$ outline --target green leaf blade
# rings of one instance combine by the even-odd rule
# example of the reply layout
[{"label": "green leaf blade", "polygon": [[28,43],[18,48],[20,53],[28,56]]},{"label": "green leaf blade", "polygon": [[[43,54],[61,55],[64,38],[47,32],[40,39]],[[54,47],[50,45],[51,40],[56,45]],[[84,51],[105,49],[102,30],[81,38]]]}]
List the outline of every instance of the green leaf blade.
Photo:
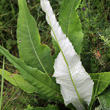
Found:
[{"label": "green leaf blade", "polygon": [[[110,72],[104,72],[100,73],[91,73],[90,75],[92,79],[94,82],[94,86],[92,100],[90,105],[90,109],[91,108],[98,95],[101,95],[99,94],[103,93],[103,91],[107,88],[110,83]],[[100,107],[99,106],[99,108],[100,108]]]},{"label": "green leaf blade", "polygon": [[[6,80],[12,84],[12,85],[17,86],[18,86],[23,90],[28,93],[33,93],[37,90],[32,86],[26,81],[24,79],[21,75],[17,74],[13,74],[5,70],[4,71],[4,76],[5,80]],[[2,70],[1,68],[0,71],[0,75],[2,71]]]},{"label": "green leaf blade", "polygon": [[[103,72],[101,73],[91,73],[90,75],[93,80],[95,84],[94,85],[94,92],[96,92],[98,93],[93,93],[97,95],[96,96],[101,94],[108,86],[110,83],[110,72]],[[97,91],[96,90],[97,88]]]},{"label": "green leaf blade", "polygon": [[53,82],[49,76],[41,71],[40,72],[37,68],[33,68],[29,66],[28,66],[21,60],[16,58],[9,53],[6,49],[1,46],[0,47],[0,51],[11,63],[15,66],[26,81],[30,83],[29,84],[37,89],[37,92],[41,95],[45,96],[47,99],[47,97],[49,98],[56,99],[57,94],[59,96],[60,96],[59,87],[58,85]]},{"label": "green leaf blade", "polygon": [[104,93],[99,96],[98,97],[99,102],[102,110],[110,110],[110,89],[109,89],[105,91],[104,92]]},{"label": "green leaf blade", "polygon": [[65,34],[66,34],[69,39],[72,43],[72,44],[74,47],[77,53],[80,54],[81,52],[81,48],[82,48],[81,44],[83,40],[83,36],[81,23],[78,15],[76,11],[76,10],[78,7],[81,0],[64,0],[61,6],[59,14],[59,23],[62,28],[62,29],[64,33]]},{"label": "green leaf blade", "polygon": [[45,45],[41,45],[40,42],[40,36],[38,30],[36,26],[36,23],[34,19],[31,15],[27,7],[27,5],[25,0],[18,0],[19,8],[19,12],[17,28],[17,40],[18,46],[20,57],[27,65],[37,68],[46,73],[52,73],[53,71],[53,60],[51,54],[50,48],[49,47]]}]

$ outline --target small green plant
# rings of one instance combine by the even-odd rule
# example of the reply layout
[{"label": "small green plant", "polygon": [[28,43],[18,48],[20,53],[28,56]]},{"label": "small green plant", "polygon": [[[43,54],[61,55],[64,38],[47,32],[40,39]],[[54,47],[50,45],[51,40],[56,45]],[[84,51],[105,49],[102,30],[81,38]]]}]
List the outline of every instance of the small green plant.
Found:
[{"label": "small green plant", "polygon": [[[55,49],[55,53],[52,57],[51,53],[51,49],[46,45],[40,43],[40,36],[34,19],[31,15],[27,7],[26,2],[25,0],[18,0],[19,8],[19,12],[17,28],[17,41],[18,45],[19,55],[20,58],[17,58],[10,54],[6,49],[1,46],[0,47],[0,51],[17,69],[21,75],[15,75],[5,71],[3,72],[5,73],[4,78],[14,85],[17,85],[26,92],[31,93],[37,92],[39,94],[44,98],[63,103],[63,98],[64,100],[65,105],[67,105],[71,103],[73,105],[72,107],[68,106],[68,108],[80,110],[92,110],[93,104],[95,100],[96,102],[97,96],[101,104],[101,96],[103,96],[104,95],[100,95],[108,86],[110,82],[110,74],[109,72],[103,73],[98,73],[88,74],[85,70],[81,63],[79,55],[81,52],[82,45],[81,44],[83,40],[83,35],[80,20],[76,11],[80,3],[80,0],[64,0],[61,5],[59,16],[59,24],[57,21],[50,4],[48,0],[40,0],[41,5],[42,9],[46,14],[46,19],[52,30],[51,31],[53,46]],[[50,106],[46,107],[48,110],[48,107],[55,109],[57,109],[57,107],[48,105]],[[57,79],[55,83],[55,79],[51,76],[53,76]],[[27,107],[30,109],[35,109],[32,107]],[[93,87],[94,84],[94,89]]]}]

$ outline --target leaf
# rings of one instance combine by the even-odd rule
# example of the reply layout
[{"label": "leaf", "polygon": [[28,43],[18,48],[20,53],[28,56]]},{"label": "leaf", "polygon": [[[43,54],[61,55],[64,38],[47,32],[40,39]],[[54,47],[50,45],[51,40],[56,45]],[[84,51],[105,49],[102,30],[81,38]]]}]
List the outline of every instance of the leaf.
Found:
[{"label": "leaf", "polygon": [[[59,23],[63,31],[69,39],[74,47],[77,53],[80,54],[82,46],[81,44],[83,40],[83,35],[82,30],[81,26],[82,28],[79,17],[76,11],[76,10],[78,7],[81,0],[64,0],[62,4],[61,5],[60,11],[59,14]],[[59,51],[58,44],[57,46],[55,40],[52,40],[54,48],[55,48],[55,53],[54,57],[55,59],[58,54],[60,50]]]},{"label": "leaf", "polygon": [[31,68],[33,67],[28,66],[21,60],[17,58],[16,58],[9,53],[6,49],[1,46],[0,47],[0,51],[12,64],[16,67],[19,72],[28,83],[29,81],[29,84],[37,89],[37,91],[40,95],[45,96],[44,98],[48,98],[46,97],[54,99],[55,99],[59,96],[60,96],[59,90],[59,86],[54,83],[49,76],[36,68]]},{"label": "leaf", "polygon": [[[24,79],[21,75],[17,74],[12,74],[9,72],[5,70],[4,71],[4,76],[5,80],[6,80],[12,84],[12,85],[17,86],[18,86],[23,90],[28,93],[33,93],[37,90],[32,86],[26,81]],[[2,73],[2,69],[0,69],[0,75]]]},{"label": "leaf", "polygon": [[[94,82],[94,86],[92,100],[90,106],[90,107],[94,105],[93,104],[97,97],[99,95],[107,88],[110,83],[110,72],[103,72],[101,73],[91,73],[90,75]],[[99,107],[100,109],[100,106]],[[97,109],[98,109],[98,108],[97,107]]]},{"label": "leaf", "polygon": [[20,57],[26,64],[35,68],[37,68],[42,71],[46,73],[52,73],[53,71],[53,60],[51,55],[50,48],[45,45],[40,44],[40,36],[37,28],[36,23],[34,19],[31,15],[27,7],[26,0],[18,0],[19,8],[19,13],[17,27],[17,40],[18,46]]},{"label": "leaf", "polygon": [[46,14],[46,19],[48,23],[51,27],[52,28],[51,33],[53,37],[57,43],[59,47],[60,51],[59,55],[58,56],[55,61],[54,67],[55,71],[53,76],[56,77],[56,80],[59,85],[60,83],[61,88],[61,92],[63,96],[65,104],[65,105],[69,105],[67,104],[71,103],[79,110],[87,109],[85,106],[85,101],[89,106],[89,104],[91,100],[93,85],[94,84],[90,77],[83,67],[81,63],[80,58],[75,51],[74,48],[69,40],[63,32],[57,21],[52,9],[48,0],[41,0],[41,5],[42,9]]},{"label": "leaf", "polygon": [[91,73],[90,75],[92,79],[94,82],[94,92],[96,93],[93,93],[97,95],[96,96],[100,94],[107,88],[110,83],[110,72],[104,72],[100,73]]},{"label": "leaf", "polygon": [[77,9],[79,5],[81,0],[64,0],[61,6],[59,14],[59,23],[64,33],[69,39],[74,47],[75,50],[79,55],[81,52],[82,45],[81,44],[83,40],[83,36],[81,23],[78,15],[76,11],[76,9]]},{"label": "leaf", "polygon": [[55,50],[54,54],[53,55],[53,59],[55,60],[57,56],[60,51],[56,41],[55,42],[54,38],[52,38],[53,47]]},{"label": "leaf", "polygon": [[99,96],[98,95],[98,100],[99,100],[101,107],[102,105],[102,110],[110,110],[110,89],[107,90],[102,94]]}]

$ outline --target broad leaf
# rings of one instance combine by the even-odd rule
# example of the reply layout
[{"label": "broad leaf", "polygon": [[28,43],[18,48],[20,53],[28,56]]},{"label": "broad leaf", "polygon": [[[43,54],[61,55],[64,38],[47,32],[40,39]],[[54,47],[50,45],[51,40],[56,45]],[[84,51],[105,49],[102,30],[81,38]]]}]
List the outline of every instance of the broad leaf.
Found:
[{"label": "broad leaf", "polygon": [[19,8],[18,22],[17,27],[17,40],[18,46],[20,57],[27,65],[37,68],[41,70],[46,73],[52,73],[53,71],[53,62],[50,51],[50,48],[45,45],[40,44],[40,37],[37,27],[36,23],[34,19],[31,15],[27,7],[26,0],[18,0]]},{"label": "broad leaf", "polygon": [[[110,72],[104,72],[100,73],[91,73],[90,75],[94,82],[94,87],[92,99],[90,106],[91,107],[96,99],[98,95],[99,95],[107,88],[110,83]],[[99,107],[100,109],[100,106]],[[97,107],[97,109],[98,109],[98,108]]]},{"label": "broad leaf", "polygon": [[[5,80],[6,80],[12,84],[12,85],[20,87],[21,89],[28,93],[33,93],[37,90],[32,86],[26,81],[24,79],[21,75],[17,74],[12,74],[9,72],[5,70],[4,71],[4,76]],[[2,73],[2,69],[0,69],[0,75]]]},{"label": "broad leaf", "polygon": [[94,95],[96,95],[96,96],[100,94],[107,88],[110,83],[110,72],[103,72],[101,73],[91,73],[90,75],[94,82]]},{"label": "broad leaf", "polygon": [[[81,23],[78,15],[76,11],[76,10],[78,7],[81,0],[63,0],[63,4],[62,2],[59,14],[59,23],[63,31],[69,39],[74,47],[76,52],[79,54],[80,54],[82,46],[81,44],[83,39],[83,36]],[[58,56],[59,51],[58,44],[57,46],[55,40],[51,40],[53,41],[53,44],[55,49],[55,53],[54,57],[56,58],[57,54]]]},{"label": "broad leaf", "polygon": [[83,36],[81,24],[79,17],[76,11],[76,10],[78,7],[81,0],[63,0],[63,2],[60,9],[59,16],[59,23],[61,26],[64,33],[69,39],[74,47],[75,51],[79,54],[81,53],[81,48],[82,48],[81,44],[83,39]]},{"label": "broad leaf", "polygon": [[46,97],[54,99],[57,98],[55,97],[60,95],[59,90],[59,86],[54,83],[47,74],[46,74],[42,72],[36,68],[31,68],[33,67],[28,66],[21,60],[17,58],[16,58],[13,56],[5,49],[1,46],[0,47],[0,51],[12,64],[16,67],[19,72],[27,82],[29,82],[31,85],[32,86],[36,88],[38,93],[45,96],[46,99]]},{"label": "broad leaf", "polygon": [[81,63],[80,58],[75,51],[74,48],[69,40],[63,32],[57,21],[52,9],[48,0],[41,0],[41,5],[43,10],[46,14],[46,19],[48,23],[51,27],[52,28],[51,33],[53,37],[57,43],[59,47],[60,51],[57,58],[56,58],[54,66],[55,71],[53,76],[56,77],[56,80],[59,85],[60,83],[61,88],[61,92],[63,96],[65,104],[67,105],[70,103],[71,103],[79,110],[81,110],[86,109],[85,105],[84,101],[85,102],[89,105],[89,104],[91,100],[93,85],[94,84],[90,77],[83,67]]},{"label": "broad leaf", "polygon": [[98,95],[98,99],[102,108],[102,110],[110,110],[110,89],[107,90],[102,94],[99,96]]}]

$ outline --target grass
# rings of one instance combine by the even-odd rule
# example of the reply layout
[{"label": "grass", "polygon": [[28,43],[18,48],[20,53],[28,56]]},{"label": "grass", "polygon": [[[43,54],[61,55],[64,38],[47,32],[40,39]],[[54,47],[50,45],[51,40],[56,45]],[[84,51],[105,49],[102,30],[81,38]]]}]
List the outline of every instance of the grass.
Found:
[{"label": "grass", "polygon": [[82,60],[83,64],[87,71],[90,73],[105,71],[110,71],[109,64],[110,64],[109,59],[110,58],[109,55],[110,54],[108,50],[108,45],[106,45],[104,41],[100,39],[100,34],[102,35],[104,34],[106,29],[108,29],[110,25],[110,21],[109,17],[110,17],[109,13],[110,9],[109,5],[110,3],[108,5],[108,0],[106,0],[106,2],[103,1],[105,0],[101,0],[101,2],[98,0],[89,0],[88,2],[83,0],[82,3],[81,5],[80,3],[80,9],[78,11],[80,17],[82,22],[82,26],[84,34],[83,47],[82,54],[81,52]]},{"label": "grass", "polygon": [[4,68],[5,62],[5,58],[3,58],[3,62],[2,75],[2,79],[1,86],[1,90],[0,103],[0,110],[1,110],[2,106],[3,94],[4,81]]}]

